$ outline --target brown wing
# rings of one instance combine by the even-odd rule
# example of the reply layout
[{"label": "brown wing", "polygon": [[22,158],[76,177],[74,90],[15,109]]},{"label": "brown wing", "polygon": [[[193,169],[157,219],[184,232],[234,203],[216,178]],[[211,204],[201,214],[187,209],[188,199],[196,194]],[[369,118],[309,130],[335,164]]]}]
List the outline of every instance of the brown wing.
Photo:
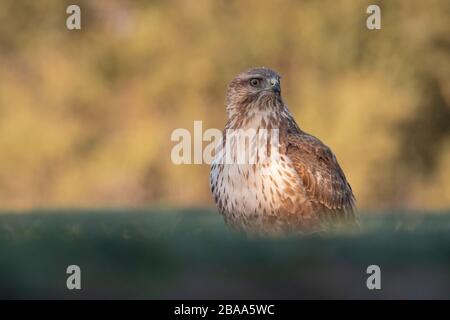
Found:
[{"label": "brown wing", "polygon": [[356,220],[355,199],[350,186],[332,151],[318,139],[312,136],[302,132],[296,132],[287,134],[287,147],[286,151],[303,183],[306,194],[317,209],[329,216],[334,218]]}]

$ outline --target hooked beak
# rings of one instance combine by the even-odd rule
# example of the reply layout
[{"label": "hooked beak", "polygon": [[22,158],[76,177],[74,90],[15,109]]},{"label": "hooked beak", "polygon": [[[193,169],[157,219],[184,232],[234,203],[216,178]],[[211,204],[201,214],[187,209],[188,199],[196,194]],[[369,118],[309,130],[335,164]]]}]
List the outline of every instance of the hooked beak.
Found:
[{"label": "hooked beak", "polygon": [[276,79],[271,79],[271,87],[272,91],[273,91],[277,93],[281,93],[281,89],[279,81]]}]

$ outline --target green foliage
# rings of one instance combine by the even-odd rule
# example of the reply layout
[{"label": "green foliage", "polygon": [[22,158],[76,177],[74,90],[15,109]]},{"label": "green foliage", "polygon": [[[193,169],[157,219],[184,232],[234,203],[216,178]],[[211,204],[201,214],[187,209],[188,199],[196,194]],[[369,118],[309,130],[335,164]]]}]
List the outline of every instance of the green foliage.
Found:
[{"label": "green foliage", "polygon": [[[273,239],[249,239],[226,230],[221,217],[215,212],[196,209],[177,211],[165,209],[142,210],[62,210],[23,212],[19,214],[13,212],[0,215],[0,240],[2,250],[0,256],[0,298],[207,298],[292,298],[448,298],[450,252],[450,219],[448,214],[392,212],[387,215],[364,215],[361,232],[355,233],[341,231],[333,234]],[[380,265],[382,272],[382,290],[378,292],[366,290],[366,268],[373,264]],[[66,267],[73,264],[80,266],[82,291],[66,290]]]},{"label": "green foliage", "polygon": [[82,31],[68,31],[65,27],[67,1],[6,1],[0,2],[0,149],[0,202],[3,207],[137,205],[152,203],[186,205],[211,203],[207,182],[208,166],[174,166],[170,160],[170,134],[174,128],[191,128],[194,120],[203,120],[205,127],[223,128],[225,122],[224,99],[227,84],[235,74],[250,67],[264,65],[278,70],[283,76],[283,96],[302,127],[320,138],[334,150],[352,185],[361,208],[393,207],[442,208],[450,206],[450,117],[449,54],[450,4],[447,0],[421,1],[379,1],[382,11],[382,30],[370,31],[365,28],[366,8],[372,1],[183,1],[79,1],[82,11]]}]

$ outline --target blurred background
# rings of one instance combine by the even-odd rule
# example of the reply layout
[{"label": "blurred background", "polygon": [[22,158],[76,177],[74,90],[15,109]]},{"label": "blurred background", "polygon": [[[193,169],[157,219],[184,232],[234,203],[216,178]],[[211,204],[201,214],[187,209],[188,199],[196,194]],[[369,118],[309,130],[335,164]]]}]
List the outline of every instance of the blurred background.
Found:
[{"label": "blurred background", "polygon": [[[361,210],[376,211],[396,208],[439,210],[450,207],[450,1],[266,1],[57,1],[0,1],[0,202],[0,207],[17,210],[39,207],[135,207],[154,205],[181,207],[197,206],[212,207],[208,184],[209,165],[174,165],[170,159],[172,130],[183,127],[193,132],[193,120],[203,120],[203,128],[223,128],[226,121],[224,102],[228,82],[240,71],[257,66],[267,66],[281,73],[284,99],[302,128],[318,137],[333,149],[353,188]],[[366,8],[370,3],[381,6],[382,29],[371,31],[366,28]],[[66,27],[66,9],[69,4],[78,4],[81,8],[82,29],[70,31]]]},{"label": "blurred background", "polygon": [[[250,298],[331,298],[448,299],[450,290],[450,213],[450,195],[450,0],[333,1],[177,0],[170,1],[52,0],[1,0],[0,9],[0,299],[59,298]],[[249,239],[229,232],[215,208],[208,188],[209,165],[176,165],[171,162],[172,132],[181,127],[193,132],[194,121],[203,120],[203,129],[225,127],[225,97],[227,85],[236,74],[254,66],[267,66],[281,73],[283,98],[303,129],[319,138],[333,149],[352,186],[362,213],[379,212],[385,214],[361,214],[363,230],[359,233],[341,232],[284,239]],[[82,269],[82,291],[66,289],[66,266],[76,264]],[[375,263],[382,269],[382,290],[368,291],[366,267]],[[366,29],[367,8],[371,3],[381,6],[381,30]],[[81,30],[66,29],[67,7],[73,3],[81,7]]]}]

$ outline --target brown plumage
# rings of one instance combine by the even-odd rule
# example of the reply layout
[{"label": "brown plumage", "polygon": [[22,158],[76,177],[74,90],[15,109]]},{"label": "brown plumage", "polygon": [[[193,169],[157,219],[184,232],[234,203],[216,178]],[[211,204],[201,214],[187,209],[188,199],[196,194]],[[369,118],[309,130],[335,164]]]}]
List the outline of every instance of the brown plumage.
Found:
[{"label": "brown plumage", "polygon": [[[280,76],[275,72],[266,68],[255,68],[239,74],[229,85],[227,96],[227,106],[228,120],[224,133],[224,140],[217,151],[211,171],[210,182],[215,201],[228,224],[240,230],[254,234],[278,234],[321,231],[342,223],[355,223],[357,219],[352,190],[332,151],[318,139],[301,130],[281,98]],[[258,155],[256,163],[236,163],[236,155],[224,146],[228,143],[235,148],[236,144],[230,137],[242,136],[243,132],[259,132],[263,129],[269,130],[269,137],[277,136],[277,145],[267,143],[269,156],[278,153],[278,158],[262,158]],[[250,138],[248,146],[258,140]],[[232,162],[225,161],[226,156],[231,156]]]}]

